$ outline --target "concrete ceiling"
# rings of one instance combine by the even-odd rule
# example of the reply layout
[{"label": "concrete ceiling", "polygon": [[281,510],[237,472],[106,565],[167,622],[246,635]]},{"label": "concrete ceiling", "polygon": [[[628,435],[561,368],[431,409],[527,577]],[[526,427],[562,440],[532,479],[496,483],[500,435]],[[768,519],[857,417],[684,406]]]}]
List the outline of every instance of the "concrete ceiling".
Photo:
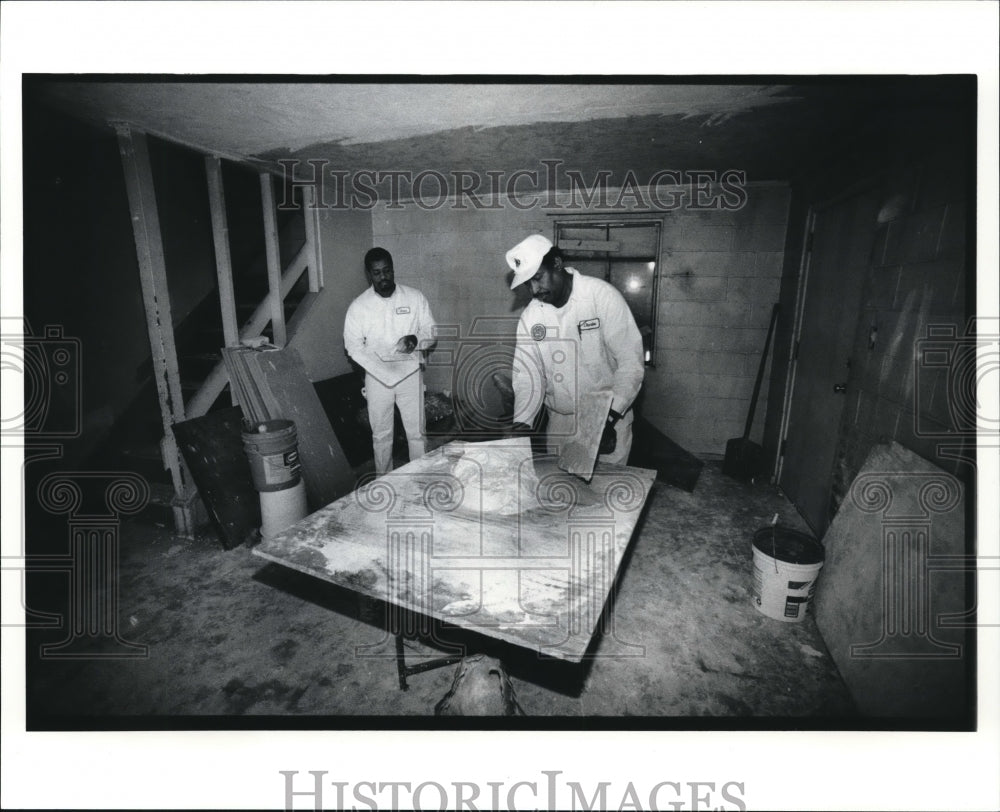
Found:
[{"label": "concrete ceiling", "polygon": [[641,180],[662,169],[743,169],[750,180],[788,179],[818,152],[851,143],[872,116],[890,117],[916,107],[932,111],[943,104],[939,118],[948,118],[949,87],[932,77],[861,81],[799,78],[779,84],[644,81],[609,84],[606,80],[509,83],[376,82],[114,81],[52,76],[25,80],[25,95],[93,122],[127,121],[133,126],[209,152],[272,164],[280,158],[324,158],[332,169],[409,170],[513,171],[540,169],[539,160],[554,159],[590,178],[605,170],[619,183],[629,170]]},{"label": "concrete ceiling", "polygon": [[579,122],[649,115],[702,116],[715,123],[761,107],[788,102],[789,98],[776,95],[786,89],[782,86],[742,85],[489,84],[305,83],[198,83],[182,82],[67,82],[50,85],[48,95],[62,105],[90,118],[125,120],[144,130],[164,133],[189,142],[248,156],[300,151],[312,145],[334,143],[345,146],[383,142],[468,127],[474,130],[549,122]]}]

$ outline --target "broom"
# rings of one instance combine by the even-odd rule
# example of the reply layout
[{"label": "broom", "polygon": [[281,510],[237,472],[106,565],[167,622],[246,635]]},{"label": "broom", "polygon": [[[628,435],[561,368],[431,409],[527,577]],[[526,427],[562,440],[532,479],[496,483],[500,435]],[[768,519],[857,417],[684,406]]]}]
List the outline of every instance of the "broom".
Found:
[{"label": "broom", "polygon": [[776,302],[773,307],[769,326],[750,403],[747,419],[742,437],[730,439],[727,443],[722,472],[727,475],[740,480],[751,481],[759,475],[763,462],[763,450],[760,445],[749,440],[757,401],[765,369],[769,347],[780,308]]}]

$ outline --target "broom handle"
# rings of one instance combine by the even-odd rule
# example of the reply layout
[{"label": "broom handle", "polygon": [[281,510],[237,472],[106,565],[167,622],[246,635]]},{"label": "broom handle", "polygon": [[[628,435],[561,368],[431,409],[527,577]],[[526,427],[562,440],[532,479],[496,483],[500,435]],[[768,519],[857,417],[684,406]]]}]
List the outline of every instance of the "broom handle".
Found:
[{"label": "broom handle", "polygon": [[750,407],[745,427],[743,438],[745,441],[749,436],[753,421],[757,401],[767,360],[768,350],[780,307],[777,302],[773,306],[770,322],[760,363],[752,395]]}]

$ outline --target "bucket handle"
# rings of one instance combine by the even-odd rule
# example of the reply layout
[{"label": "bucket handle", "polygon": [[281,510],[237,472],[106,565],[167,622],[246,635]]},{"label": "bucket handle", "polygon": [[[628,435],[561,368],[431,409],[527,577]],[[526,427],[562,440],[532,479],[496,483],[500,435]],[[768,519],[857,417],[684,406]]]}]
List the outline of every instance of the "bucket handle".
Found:
[{"label": "bucket handle", "polygon": [[775,574],[779,574],[779,570],[777,566],[776,545],[776,528],[779,516],[779,514],[775,513],[771,522],[772,532],[772,558],[775,570]]}]

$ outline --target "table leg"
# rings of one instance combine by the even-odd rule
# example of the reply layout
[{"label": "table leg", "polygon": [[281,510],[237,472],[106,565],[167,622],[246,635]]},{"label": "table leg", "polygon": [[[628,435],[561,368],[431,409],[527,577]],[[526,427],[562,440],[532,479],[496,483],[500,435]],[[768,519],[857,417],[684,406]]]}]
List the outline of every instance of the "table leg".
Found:
[{"label": "table leg", "polygon": [[407,668],[405,662],[404,642],[402,633],[397,630],[395,634],[396,652],[396,660],[399,683],[399,688],[404,691],[408,689],[407,678]]},{"label": "table leg", "polygon": [[460,655],[455,655],[432,659],[413,665],[407,666],[405,661],[404,638],[400,616],[402,611],[393,606],[390,619],[391,630],[395,636],[397,670],[400,690],[408,690],[407,677],[430,670],[458,663],[464,658]]}]

